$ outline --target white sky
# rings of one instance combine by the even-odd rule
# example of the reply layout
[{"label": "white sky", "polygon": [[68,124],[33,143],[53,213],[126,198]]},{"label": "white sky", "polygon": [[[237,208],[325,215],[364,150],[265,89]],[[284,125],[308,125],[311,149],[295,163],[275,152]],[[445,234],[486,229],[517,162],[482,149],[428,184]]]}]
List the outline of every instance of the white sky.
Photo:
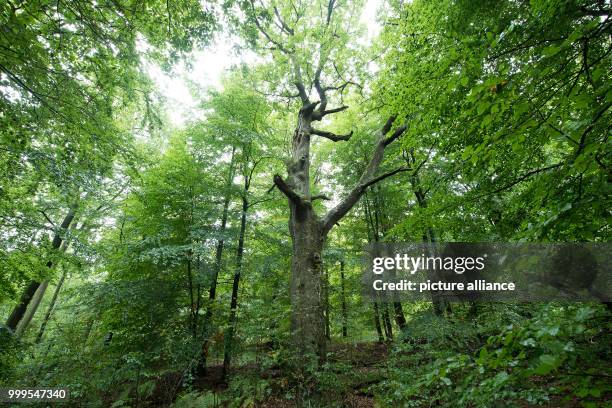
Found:
[{"label": "white sky", "polygon": [[[241,62],[255,62],[256,56],[251,53],[245,52],[237,57],[232,49],[233,42],[231,38],[222,34],[213,46],[203,50],[193,51],[193,60],[191,69],[181,66],[176,67],[172,76],[165,74],[159,67],[152,64],[147,66],[148,73],[157,85],[158,90],[166,99],[166,110],[172,125],[180,127],[189,119],[198,115],[197,100],[193,97],[188,85],[191,81],[199,88],[219,88],[221,77],[224,71]],[[366,0],[360,20],[367,28],[367,42],[371,41],[380,31],[381,27],[376,18],[377,11],[381,4],[382,0]]]}]

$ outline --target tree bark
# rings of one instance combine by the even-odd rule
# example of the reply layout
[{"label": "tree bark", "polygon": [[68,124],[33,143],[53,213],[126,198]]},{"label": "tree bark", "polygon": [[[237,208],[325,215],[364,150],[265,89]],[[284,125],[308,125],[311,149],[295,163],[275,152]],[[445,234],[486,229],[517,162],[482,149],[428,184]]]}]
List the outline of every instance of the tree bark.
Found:
[{"label": "tree bark", "polygon": [[[321,255],[326,238],[323,223],[316,214],[310,201],[310,150],[312,114],[316,104],[304,104],[298,115],[297,127],[294,132],[292,147],[292,159],[288,166],[288,175],[287,184],[291,190],[285,192],[289,198],[290,215],[289,228],[293,246],[292,269],[290,289],[292,307],[291,328],[293,343],[297,350],[298,365],[302,367],[316,355],[320,361],[325,359],[326,344],[322,286],[322,260]],[[276,184],[282,186],[282,182],[277,177]]]},{"label": "tree bark", "polygon": [[[31,280],[26,287],[20,298],[19,303],[16,305],[8,319],[6,325],[12,332],[16,331],[18,324],[23,318],[29,305],[33,298],[41,283],[41,282],[35,280]],[[76,214],[77,206],[73,204],[70,208],[55,234],[51,245],[52,249],[57,249],[61,246],[63,239],[61,235],[71,224]],[[48,269],[52,268],[54,264],[52,260],[49,260],[46,265]]]}]

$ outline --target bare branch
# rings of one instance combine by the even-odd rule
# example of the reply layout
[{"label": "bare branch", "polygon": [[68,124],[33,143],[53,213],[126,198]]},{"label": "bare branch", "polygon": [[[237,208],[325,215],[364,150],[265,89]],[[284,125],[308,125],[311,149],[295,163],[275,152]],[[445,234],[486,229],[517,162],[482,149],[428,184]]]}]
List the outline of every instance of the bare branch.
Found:
[{"label": "bare branch", "polygon": [[327,12],[326,25],[328,26],[330,23],[332,14],[334,9],[335,3],[336,0],[330,0],[328,4]]},{"label": "bare branch", "polygon": [[322,113],[322,117],[323,116],[330,114],[341,112],[349,108],[345,105],[343,106],[323,111]]},{"label": "bare branch", "polygon": [[595,116],[589,125],[584,130],[579,141],[578,149],[576,151],[574,155],[574,160],[580,155],[586,144],[586,138],[589,132],[593,130],[597,122],[602,116],[612,105],[612,103],[607,103]]},{"label": "bare branch", "polygon": [[413,170],[412,169],[411,167],[402,166],[391,171],[385,173],[372,179],[365,183],[363,187],[366,188],[381,181],[385,179],[401,172]]},{"label": "bare branch", "polygon": [[405,131],[407,128],[407,124],[406,126],[405,124],[396,129],[396,130],[390,137],[386,138],[383,142],[385,146],[389,145],[391,143],[401,136]]},{"label": "bare branch", "polygon": [[337,135],[331,132],[314,129],[311,129],[311,133],[322,137],[326,138],[335,142],[340,141],[348,141],[351,137],[353,133],[353,131],[347,134],[343,135]]},{"label": "bare branch", "polygon": [[293,52],[284,47],[280,42],[272,38],[270,34],[265,30],[258,19],[257,14],[253,1],[251,0],[250,5],[251,3],[251,8],[252,12],[253,20],[255,24],[258,29],[270,43],[271,43],[279,50],[288,55],[293,54]]},{"label": "bare branch", "polygon": [[300,67],[297,62],[296,58],[292,54],[291,61],[293,65],[295,78],[295,82],[294,83],[297,89],[301,99],[304,104],[308,103],[309,99],[305,89],[304,83]]},{"label": "bare branch", "polygon": [[274,11],[277,18],[281,26],[280,28],[285,32],[290,35],[294,36],[294,30],[287,25],[280,15],[280,14],[277,7],[275,5],[274,7]]},{"label": "bare branch", "polygon": [[396,117],[394,114],[393,116],[389,117],[387,121],[381,130],[381,133],[383,136],[387,134],[390,130],[394,121],[395,121]]},{"label": "bare branch", "polygon": [[[255,200],[251,202],[249,202],[248,207],[249,208],[251,208],[259,204],[273,200],[274,200],[274,197],[269,197],[267,198],[263,198],[259,200]],[[274,184],[272,188],[276,187],[275,186]]]},{"label": "bare branch", "polygon": [[284,181],[280,175],[276,174],[273,178],[274,183],[279,190],[287,196],[289,200],[290,200],[296,204],[302,204],[303,202],[302,198]]},{"label": "bare branch", "polygon": [[530,171],[524,174],[517,179],[503,186],[498,188],[487,194],[495,194],[507,190],[520,183],[526,180],[532,176],[537,174],[563,166],[563,163],[557,163],[552,165]]},{"label": "bare branch", "polygon": [[322,68],[322,64],[320,63],[315,73],[314,80],[314,85],[317,92],[321,101],[320,112],[321,112],[321,116],[322,118],[322,113],[325,109],[327,104],[327,98],[326,93],[320,82],[320,76]]},{"label": "bare branch", "polygon": [[311,201],[314,201],[319,199],[322,200],[330,200],[330,198],[323,194],[319,194],[311,197]]},{"label": "bare branch", "polygon": [[39,211],[53,227],[54,228],[56,228],[56,226],[54,222],[50,219],[44,210],[39,210]]}]

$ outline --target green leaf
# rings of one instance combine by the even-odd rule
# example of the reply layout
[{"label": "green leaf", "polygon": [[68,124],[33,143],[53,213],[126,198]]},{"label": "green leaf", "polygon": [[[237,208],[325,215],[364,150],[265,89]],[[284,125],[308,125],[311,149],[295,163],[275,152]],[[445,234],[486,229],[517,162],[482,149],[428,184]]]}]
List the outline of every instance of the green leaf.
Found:
[{"label": "green leaf", "polygon": [[549,373],[560,365],[560,359],[556,356],[548,354],[544,354],[539,357],[539,365],[535,368],[534,372],[541,375],[545,375]]},{"label": "green leaf", "polygon": [[561,47],[560,47],[556,45],[552,45],[543,49],[542,54],[547,57],[550,57],[555,55],[561,51]]}]

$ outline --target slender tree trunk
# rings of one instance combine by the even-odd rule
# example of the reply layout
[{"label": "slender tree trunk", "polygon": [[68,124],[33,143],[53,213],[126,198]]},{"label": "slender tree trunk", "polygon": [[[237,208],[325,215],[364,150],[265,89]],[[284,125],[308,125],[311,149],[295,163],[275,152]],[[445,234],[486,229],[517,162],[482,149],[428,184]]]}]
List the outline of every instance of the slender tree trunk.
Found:
[{"label": "slender tree trunk", "polygon": [[203,324],[204,335],[203,336],[203,342],[199,360],[197,366],[197,373],[203,376],[206,372],[206,363],[208,354],[209,340],[212,331],[211,328],[214,305],[216,297],[216,289],[218,280],[218,276],[221,268],[224,245],[224,240],[223,236],[225,232],[228,218],[229,206],[231,199],[231,195],[230,188],[233,182],[235,165],[235,146],[232,150],[226,186],[222,216],[221,221],[220,232],[221,236],[217,244],[215,256],[215,263],[211,279],[209,290],[209,300],[207,306]]},{"label": "slender tree trunk", "polygon": [[230,369],[234,343],[234,335],[236,327],[238,300],[239,286],[242,270],[245,236],[246,230],[247,214],[249,206],[246,196],[248,188],[248,181],[245,181],[245,189],[242,201],[242,209],[240,229],[237,251],[236,258],[236,267],[233,280],[230,308],[229,326],[225,339],[223,369],[223,378],[226,378]]},{"label": "slender tree trunk", "polygon": [[50,303],[45,314],[44,318],[35,340],[36,344],[40,342],[42,338],[49,320],[54,308],[61,289],[65,280],[67,273],[67,271],[64,266],[63,270],[64,269],[55,289]]},{"label": "slender tree trunk", "polygon": [[[38,343],[40,342],[44,333],[49,320],[54,309],[60,292],[62,288],[68,273],[67,269],[64,266],[60,279],[57,284],[55,289],[50,303],[45,314],[45,316],[37,334],[35,342]],[[69,241],[64,240],[62,243],[60,248],[61,252],[66,252],[70,244]],[[72,230],[76,230],[77,220],[75,217],[70,228]],[[84,223],[79,227],[82,231],[84,228],[85,224]],[[85,341],[86,341],[89,334],[88,332]]]},{"label": "slender tree trunk", "polygon": [[[375,243],[377,244],[386,229],[382,222],[385,218],[382,204],[377,195],[375,195],[374,208],[372,209],[368,202],[368,194],[366,193],[365,205],[366,213],[366,219],[368,226],[368,235],[373,237]],[[406,321],[401,302],[397,301],[394,293],[392,302],[394,319],[399,328],[403,331],[406,326]],[[383,305],[383,314],[385,325],[385,331],[388,337],[392,338],[392,328],[387,323],[386,315],[388,314],[386,305]]]},{"label": "slender tree trunk", "polygon": [[385,339],[384,338],[382,329],[381,325],[380,316],[379,305],[377,301],[373,301],[374,315],[374,319],[376,330],[378,335],[378,339],[379,343],[384,343]]},{"label": "slender tree trunk", "polygon": [[[40,282],[33,280],[29,282],[21,296],[18,304],[16,305],[8,319],[6,325],[11,331],[16,331],[18,324],[23,318],[29,305],[38,289],[41,284]],[[70,225],[75,217],[77,206],[73,205],[68,212],[60,225],[59,230],[55,232],[51,247],[53,249],[57,249],[61,246],[63,239],[61,235]],[[54,264],[52,260],[49,260],[46,265],[50,270]]]},{"label": "slender tree trunk", "polygon": [[25,331],[31,322],[33,317],[37,310],[43,298],[49,283],[49,279],[45,279],[45,280],[41,282],[30,302],[24,315],[17,326],[15,333],[18,336],[22,336]]},{"label": "slender tree trunk", "polygon": [[323,266],[323,283],[322,281],[323,295],[324,308],[325,318],[325,336],[328,342],[331,340],[330,314],[329,286],[329,279],[328,270]]},{"label": "slender tree trunk", "polygon": [[400,329],[400,332],[404,330],[406,326],[406,320],[403,311],[401,303],[402,302],[396,301],[393,304],[395,319],[396,323]]},{"label": "slender tree trunk", "polygon": [[[384,203],[381,199],[380,187],[376,185],[375,204],[374,211],[376,215],[375,218],[377,225],[377,231],[380,231],[381,237],[384,237],[388,229],[388,217],[385,208]],[[406,321],[401,303],[398,299],[397,293],[391,294],[393,302],[392,303],[394,319],[398,327],[399,327],[402,332],[406,326]],[[392,272],[392,277],[395,278],[395,269]]]},{"label": "slender tree trunk", "polygon": [[[425,192],[423,190],[418,172],[411,174],[410,181],[418,206],[424,209],[428,207],[428,204]],[[445,313],[449,313],[452,311],[450,303],[439,297],[436,293],[432,292],[431,296],[434,312],[436,315],[441,316]],[[432,244],[436,244],[436,236],[432,227],[428,227],[426,232],[423,237],[424,242],[428,242]],[[409,156],[405,156],[407,163],[416,166],[416,160],[413,152],[411,151]]]},{"label": "slender tree trunk", "polygon": [[388,341],[389,341],[393,340],[393,328],[389,314],[388,308],[388,304],[389,303],[385,302],[382,305],[382,314],[385,332]]},{"label": "slender tree trunk", "polygon": [[348,314],[346,301],[345,286],[345,278],[344,269],[345,265],[344,261],[340,261],[340,267],[341,289],[341,297],[342,319],[342,337],[345,338],[348,336],[347,330],[348,322]]},{"label": "slender tree trunk", "polygon": [[196,302],[194,296],[194,290],[193,279],[191,258],[191,254],[188,254],[186,265],[188,285],[189,296],[190,304],[189,308],[190,312],[190,318],[189,327],[191,331],[194,338],[197,337],[197,321],[196,306]]}]

